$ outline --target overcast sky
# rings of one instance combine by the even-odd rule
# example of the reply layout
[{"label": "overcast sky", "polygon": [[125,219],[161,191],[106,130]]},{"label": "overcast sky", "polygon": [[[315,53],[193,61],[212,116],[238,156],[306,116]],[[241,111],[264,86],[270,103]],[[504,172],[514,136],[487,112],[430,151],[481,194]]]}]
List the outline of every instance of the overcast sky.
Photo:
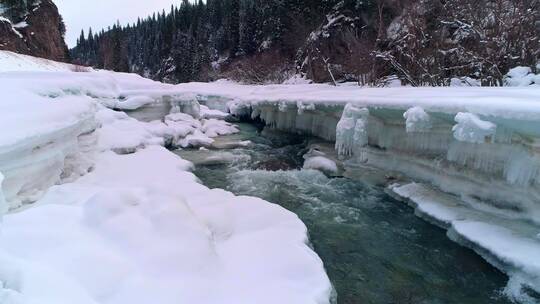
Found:
[{"label": "overcast sky", "polygon": [[136,21],[138,17],[146,17],[154,12],[166,9],[167,12],[170,8],[171,4],[176,4],[182,2],[179,0],[54,0],[60,11],[67,26],[66,41],[69,47],[73,47],[80,34],[80,30],[84,28],[86,35],[89,27],[98,31],[114,24],[118,19],[122,25]]}]

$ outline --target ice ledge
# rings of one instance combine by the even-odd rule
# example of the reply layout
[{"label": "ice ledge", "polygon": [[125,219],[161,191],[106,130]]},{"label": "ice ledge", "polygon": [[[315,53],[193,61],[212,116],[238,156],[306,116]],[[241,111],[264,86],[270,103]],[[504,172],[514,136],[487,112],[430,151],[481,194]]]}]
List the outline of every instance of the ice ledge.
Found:
[{"label": "ice ledge", "polygon": [[[453,240],[472,249],[493,265],[509,275],[511,279],[510,283],[515,282],[516,278],[525,286],[540,294],[540,240],[540,227],[532,223],[475,209],[456,197],[433,189],[426,185],[415,183],[400,186],[396,184],[389,187],[390,194],[406,202],[414,208],[417,215],[428,221],[448,230],[448,236]],[[505,291],[512,298],[522,298],[532,297],[522,290],[507,287]]]}]

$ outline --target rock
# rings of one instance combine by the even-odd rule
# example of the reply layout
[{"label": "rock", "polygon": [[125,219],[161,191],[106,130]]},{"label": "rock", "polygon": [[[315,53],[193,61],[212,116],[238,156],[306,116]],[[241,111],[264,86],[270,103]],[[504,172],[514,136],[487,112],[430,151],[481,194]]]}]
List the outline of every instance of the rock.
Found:
[{"label": "rock", "polygon": [[3,14],[0,18],[0,50],[6,50],[48,59],[65,62],[69,60],[69,55],[67,46],[64,40],[65,27],[63,21],[55,4],[50,0],[43,0],[39,1],[34,1],[34,5],[29,2],[27,11],[16,15]]}]

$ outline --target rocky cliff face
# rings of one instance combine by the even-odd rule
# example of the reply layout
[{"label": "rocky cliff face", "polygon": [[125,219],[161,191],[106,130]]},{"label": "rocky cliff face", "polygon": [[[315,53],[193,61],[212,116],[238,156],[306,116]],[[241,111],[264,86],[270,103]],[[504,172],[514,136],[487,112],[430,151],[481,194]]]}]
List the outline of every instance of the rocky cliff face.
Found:
[{"label": "rocky cliff face", "polygon": [[68,49],[64,40],[65,26],[56,6],[51,0],[25,1],[16,1],[0,0],[0,50],[7,50],[30,55],[60,61],[68,61],[69,57]]}]

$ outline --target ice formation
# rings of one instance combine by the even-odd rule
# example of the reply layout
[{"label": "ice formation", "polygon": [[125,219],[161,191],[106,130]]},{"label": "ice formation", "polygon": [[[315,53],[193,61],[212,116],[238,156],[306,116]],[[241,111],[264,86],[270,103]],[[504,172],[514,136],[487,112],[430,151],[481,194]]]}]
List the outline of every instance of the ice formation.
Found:
[{"label": "ice formation", "polygon": [[425,112],[423,108],[419,107],[414,107],[407,110],[403,115],[406,121],[406,131],[410,133],[419,132],[426,132],[430,130],[432,126],[430,116]]},{"label": "ice formation", "polygon": [[[538,290],[540,283],[540,262],[538,258],[540,254],[540,240],[534,237],[537,232],[536,227],[525,221],[515,220],[504,214],[497,214],[484,212],[465,203],[456,197],[440,192],[426,185],[413,183],[401,186],[395,184],[390,188],[394,193],[407,200],[416,209],[416,213],[429,221],[449,230],[449,236],[456,241],[473,249],[496,267],[510,274],[510,280],[505,292],[510,298],[518,300],[522,303],[535,303],[534,299],[523,292],[523,286]],[[516,279],[519,283],[515,284]]]},{"label": "ice formation", "polygon": [[[4,178],[3,174],[1,172],[0,175],[0,222],[1,224],[2,217],[8,210],[8,206],[3,193],[2,186]],[[1,228],[0,230],[1,232]]]},{"label": "ice formation", "polygon": [[336,129],[336,148],[339,155],[352,155],[355,150],[368,144],[367,121],[369,117],[369,110],[365,108],[358,108],[351,104],[347,104],[344,109],[341,119],[338,123]]},{"label": "ice formation", "polygon": [[493,141],[496,131],[496,125],[488,121],[481,120],[478,116],[472,113],[461,113],[461,112],[456,115],[455,120],[457,123],[452,130],[455,138],[459,141],[474,143],[482,143],[489,142]]}]

